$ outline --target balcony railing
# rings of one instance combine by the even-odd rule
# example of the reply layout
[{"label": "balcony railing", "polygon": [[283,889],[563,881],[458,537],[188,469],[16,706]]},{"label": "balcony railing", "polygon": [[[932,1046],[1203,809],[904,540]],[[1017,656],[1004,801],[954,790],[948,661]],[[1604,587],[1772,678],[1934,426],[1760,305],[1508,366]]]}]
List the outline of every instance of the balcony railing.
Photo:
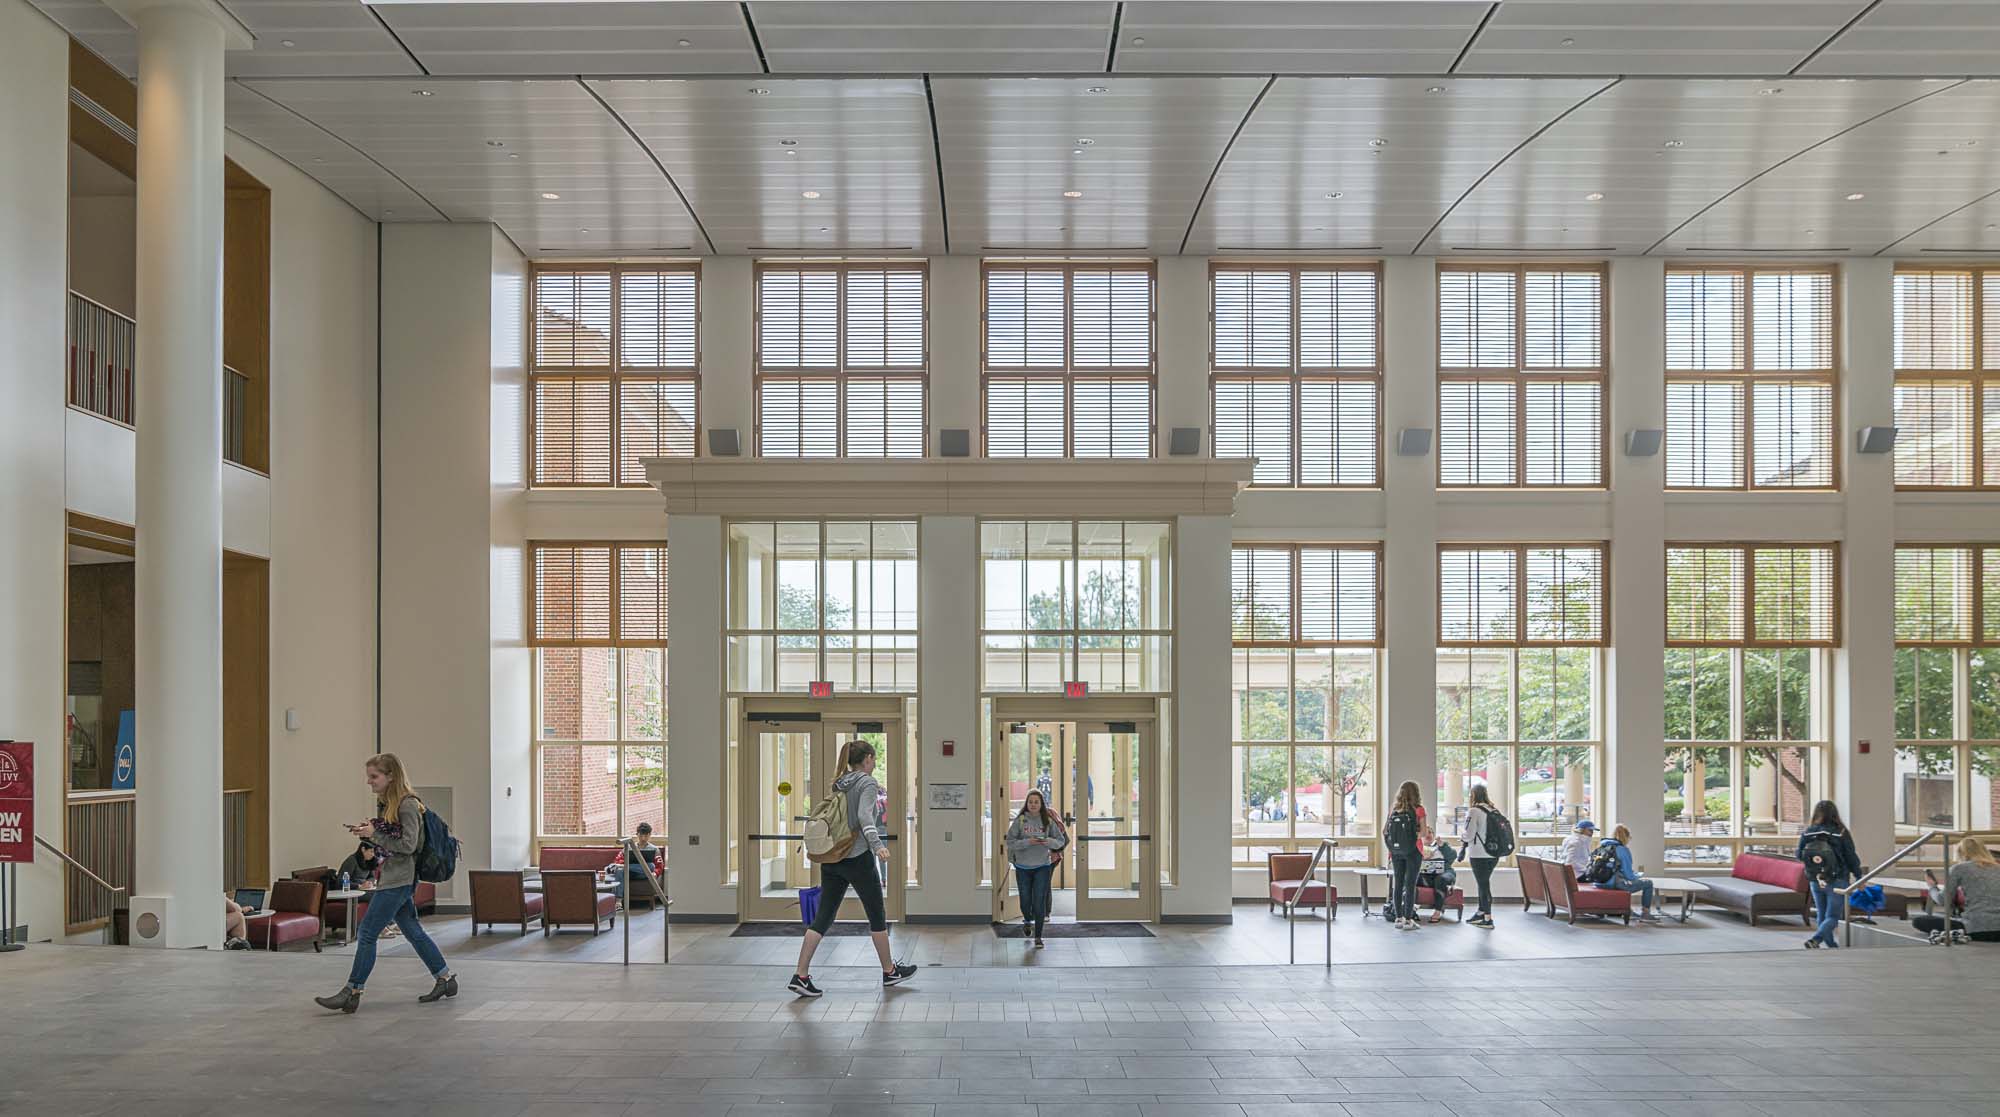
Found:
[{"label": "balcony railing", "polygon": [[75,292],[70,292],[68,307],[68,404],[126,425],[134,423],[134,370],[136,339],[135,321]]},{"label": "balcony railing", "polygon": [[[136,798],[133,792],[71,792],[68,797],[65,839],[68,854],[86,870],[129,896],[136,876]],[[66,931],[76,933],[101,927],[112,918],[113,909],[121,899],[97,887],[71,887],[67,896]]]},{"label": "balcony railing", "polygon": [[246,465],[246,426],[248,406],[249,378],[225,364],[224,369],[224,402],[223,455],[226,460],[239,465]]}]

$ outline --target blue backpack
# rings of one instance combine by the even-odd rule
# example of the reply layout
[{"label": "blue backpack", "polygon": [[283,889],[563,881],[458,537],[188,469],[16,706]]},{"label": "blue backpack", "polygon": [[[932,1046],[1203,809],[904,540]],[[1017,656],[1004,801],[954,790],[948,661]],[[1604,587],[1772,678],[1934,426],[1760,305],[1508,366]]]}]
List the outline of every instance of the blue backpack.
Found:
[{"label": "blue backpack", "polygon": [[449,881],[455,874],[461,843],[452,835],[446,822],[438,812],[425,807],[422,812],[423,820],[422,840],[414,856],[416,877],[420,881],[438,883]]}]

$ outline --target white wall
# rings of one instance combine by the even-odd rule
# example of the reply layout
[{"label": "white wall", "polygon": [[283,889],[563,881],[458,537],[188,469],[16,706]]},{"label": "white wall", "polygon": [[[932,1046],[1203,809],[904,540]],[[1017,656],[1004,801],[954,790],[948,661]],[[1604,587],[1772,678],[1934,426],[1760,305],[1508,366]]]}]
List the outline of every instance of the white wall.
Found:
[{"label": "white wall", "polygon": [[489,418],[490,549],[489,562],[489,739],[492,765],[487,790],[491,822],[491,865],[514,866],[528,864],[531,841],[531,709],[531,657],[526,645],[525,590],[526,330],[528,299],[526,259],[496,227],[491,233],[489,352],[491,371]]},{"label": "white wall", "polygon": [[[0,739],[34,741],[37,775],[35,805],[39,833],[58,846],[62,840],[64,764],[64,425],[59,419],[64,409],[65,249],[68,39],[58,28],[22,0],[0,0],[0,154],[0,345],[0,486],[0,659]],[[34,862],[19,869],[21,919],[38,940],[62,935],[62,882],[58,860],[38,850]]]},{"label": "white wall", "polygon": [[[70,199],[69,226],[69,288],[129,318],[136,315],[136,196],[130,194],[77,196]],[[117,173],[80,149],[72,149],[74,159],[92,159],[108,174]]]}]

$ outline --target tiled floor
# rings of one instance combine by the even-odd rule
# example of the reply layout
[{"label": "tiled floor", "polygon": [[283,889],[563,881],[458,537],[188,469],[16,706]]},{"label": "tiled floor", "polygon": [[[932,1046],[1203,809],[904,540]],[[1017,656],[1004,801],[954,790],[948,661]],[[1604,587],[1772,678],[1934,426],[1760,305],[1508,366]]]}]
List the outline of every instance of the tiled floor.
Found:
[{"label": "tiled floor", "polygon": [[442,1005],[416,1005],[427,979],[406,954],[385,955],[358,1016],[325,1014],[307,998],[337,988],[347,963],[340,955],[184,952],[41,946],[0,959],[0,1110],[12,1114],[353,1113],[376,1109],[431,1116],[664,1113],[680,1117],[1361,1117],[1379,1114],[1912,1114],[1965,1116],[2000,1109],[2000,1063],[1991,1058],[1993,1006],[2000,995],[2000,950],[1915,948],[1809,952],[1778,951],[1333,966],[925,966],[908,986],[883,991],[868,968],[819,967],[824,999],[796,1002],[781,989],[787,967],[686,964],[634,967],[506,962],[460,954],[463,995]]}]

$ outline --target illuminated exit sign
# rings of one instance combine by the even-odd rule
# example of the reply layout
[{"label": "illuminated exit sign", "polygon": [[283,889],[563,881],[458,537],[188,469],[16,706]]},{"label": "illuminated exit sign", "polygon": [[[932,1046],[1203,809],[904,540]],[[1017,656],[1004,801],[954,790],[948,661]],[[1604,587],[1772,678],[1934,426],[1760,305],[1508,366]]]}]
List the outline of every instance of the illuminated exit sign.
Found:
[{"label": "illuminated exit sign", "polygon": [[809,681],[809,696],[813,698],[831,698],[834,694],[834,684],[830,681]]},{"label": "illuminated exit sign", "polygon": [[1064,698],[1088,698],[1088,683],[1084,681],[1073,681],[1064,683]]}]

